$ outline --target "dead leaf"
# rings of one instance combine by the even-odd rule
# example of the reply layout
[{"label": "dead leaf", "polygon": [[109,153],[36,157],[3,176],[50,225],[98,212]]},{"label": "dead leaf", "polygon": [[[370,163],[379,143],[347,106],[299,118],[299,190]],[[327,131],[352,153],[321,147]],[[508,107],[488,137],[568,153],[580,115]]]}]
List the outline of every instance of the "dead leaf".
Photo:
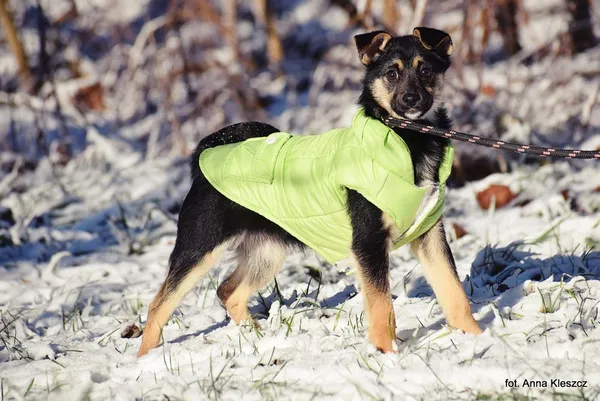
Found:
[{"label": "dead leaf", "polygon": [[141,336],[142,332],[142,331],[136,324],[132,324],[128,326],[121,332],[121,338],[137,338]]},{"label": "dead leaf", "polygon": [[58,141],[54,141],[50,144],[49,151],[49,158],[53,164],[57,165],[66,166],[73,156],[71,147],[66,143]]},{"label": "dead leaf", "polygon": [[493,184],[483,191],[477,193],[477,200],[481,208],[485,210],[489,209],[492,202],[492,198],[495,198],[495,207],[500,208],[504,206],[517,196],[512,192],[508,186],[502,185]]},{"label": "dead leaf", "polygon": [[452,226],[453,228],[457,239],[459,239],[463,237],[469,233],[463,228],[463,227],[456,223],[453,223]]},{"label": "dead leaf", "polygon": [[79,88],[75,94],[73,100],[77,108],[83,111],[102,111],[106,109],[103,99],[103,88],[100,83],[96,83],[86,87]]},{"label": "dead leaf", "polygon": [[72,5],[69,10],[68,10],[63,14],[56,19],[54,23],[57,25],[60,25],[75,20],[79,15],[78,10],[74,3],[72,3]]},{"label": "dead leaf", "polygon": [[480,89],[481,94],[491,97],[493,97],[496,95],[496,91],[494,87],[488,84],[489,85],[482,85]]}]

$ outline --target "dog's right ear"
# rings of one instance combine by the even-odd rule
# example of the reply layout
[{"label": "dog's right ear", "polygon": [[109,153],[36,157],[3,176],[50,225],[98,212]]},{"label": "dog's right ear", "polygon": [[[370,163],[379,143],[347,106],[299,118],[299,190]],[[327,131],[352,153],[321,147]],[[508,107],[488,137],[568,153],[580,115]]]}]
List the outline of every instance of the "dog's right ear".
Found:
[{"label": "dog's right ear", "polygon": [[423,27],[418,27],[413,29],[413,36],[417,38],[425,49],[431,50],[445,57],[450,57],[453,51],[453,44],[450,35],[443,31],[431,28]]},{"label": "dog's right ear", "polygon": [[366,66],[377,60],[384,51],[386,46],[392,37],[390,34],[384,31],[376,31],[368,33],[354,36],[355,41],[359,56],[360,61]]}]

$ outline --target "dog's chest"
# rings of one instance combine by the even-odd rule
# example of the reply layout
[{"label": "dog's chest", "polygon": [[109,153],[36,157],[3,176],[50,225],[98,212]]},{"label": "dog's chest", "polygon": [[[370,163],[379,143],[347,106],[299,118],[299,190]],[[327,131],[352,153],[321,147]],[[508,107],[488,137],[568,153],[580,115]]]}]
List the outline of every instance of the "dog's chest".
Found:
[{"label": "dog's chest", "polygon": [[420,155],[415,159],[414,165],[415,185],[420,186],[428,186],[436,182],[441,161],[440,156],[433,154],[425,153]]}]

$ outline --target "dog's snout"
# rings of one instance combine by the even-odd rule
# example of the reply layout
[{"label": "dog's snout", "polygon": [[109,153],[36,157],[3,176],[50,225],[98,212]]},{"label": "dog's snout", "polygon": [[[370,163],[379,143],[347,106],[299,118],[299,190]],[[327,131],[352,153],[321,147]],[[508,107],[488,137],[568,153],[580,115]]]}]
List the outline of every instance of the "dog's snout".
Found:
[{"label": "dog's snout", "polygon": [[419,95],[419,94],[412,92],[411,93],[407,93],[402,97],[403,103],[410,107],[414,107],[420,100],[421,99]]}]

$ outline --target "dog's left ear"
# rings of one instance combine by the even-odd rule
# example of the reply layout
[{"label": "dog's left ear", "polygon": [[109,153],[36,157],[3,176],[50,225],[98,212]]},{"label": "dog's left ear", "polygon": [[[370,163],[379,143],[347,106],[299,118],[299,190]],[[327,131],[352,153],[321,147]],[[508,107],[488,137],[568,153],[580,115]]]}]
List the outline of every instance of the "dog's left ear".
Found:
[{"label": "dog's left ear", "polygon": [[377,60],[384,51],[388,43],[392,38],[390,34],[384,31],[376,31],[368,33],[354,36],[356,46],[358,50],[360,61],[366,66]]},{"label": "dog's left ear", "polygon": [[431,28],[422,27],[418,27],[413,29],[413,36],[415,36],[426,49],[431,50],[445,57],[449,57],[452,53],[453,49],[453,44],[450,35],[443,31]]}]

